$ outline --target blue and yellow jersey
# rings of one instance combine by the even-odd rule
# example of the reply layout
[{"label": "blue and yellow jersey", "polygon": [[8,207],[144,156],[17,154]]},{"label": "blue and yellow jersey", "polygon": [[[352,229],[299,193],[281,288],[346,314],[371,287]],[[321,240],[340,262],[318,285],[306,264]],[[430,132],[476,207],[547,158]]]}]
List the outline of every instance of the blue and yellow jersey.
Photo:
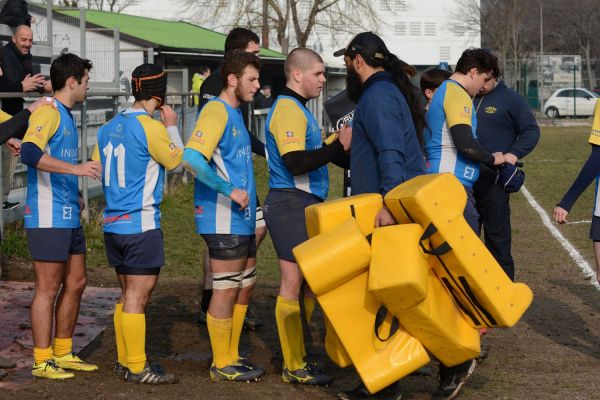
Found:
[{"label": "blue and yellow jersey", "polygon": [[427,112],[427,125],[424,136],[427,165],[427,173],[434,173],[450,172],[454,174],[464,186],[471,187],[477,181],[479,174],[479,164],[470,160],[458,153],[450,132],[450,128],[456,125],[463,124],[471,126],[473,137],[477,139],[476,130],[477,124],[476,115],[473,111],[473,100],[462,86],[453,80],[445,80],[436,91]]},{"label": "blue and yellow jersey", "polygon": [[225,234],[250,235],[255,233],[256,194],[250,137],[245,125],[239,108],[233,108],[220,99],[216,98],[207,103],[202,109],[193,132],[185,147],[199,152],[204,156],[213,170],[224,180],[230,183],[236,188],[247,192],[250,200],[248,207],[240,211],[239,205],[226,196],[212,189],[196,178],[195,183],[195,191],[194,198],[196,227],[199,234]]},{"label": "blue and yellow jersey", "polygon": [[0,123],[2,123],[8,121],[8,120],[13,117],[9,114],[1,110],[0,111]]},{"label": "blue and yellow jersey", "polygon": [[[78,177],[74,175],[44,172],[34,168],[28,168],[27,175],[27,197],[25,209],[25,228],[75,228],[80,227],[80,213],[78,183]],[[60,102],[56,101],[57,109],[47,105],[39,108],[29,117],[29,125],[22,143],[33,143],[46,154],[58,160],[72,164],[78,164],[78,132],[72,115],[69,109]]]},{"label": "blue and yellow jersey", "polygon": [[121,234],[134,234],[160,228],[160,204],[162,200],[165,168],[172,169],[180,164],[183,152],[171,142],[165,126],[160,122],[153,119],[144,111],[130,109],[120,113],[100,128],[97,134],[98,143],[91,158],[102,163],[102,182],[106,204],[103,216],[105,232]]},{"label": "blue and yellow jersey", "polygon": [[[600,146],[600,101],[596,101],[594,109],[592,125],[590,135],[588,141],[591,144]],[[595,189],[595,197],[593,212],[594,216],[600,217],[600,193],[599,189],[600,183],[600,175],[596,176]]]},{"label": "blue and yellow jersey", "polygon": [[297,189],[314,195],[322,199],[326,199],[328,192],[329,183],[327,166],[323,166],[307,173],[295,176],[292,175],[285,165],[282,157],[289,152],[318,149],[322,147],[322,136],[317,122],[308,109],[298,100],[290,96],[279,95],[267,116],[266,147],[268,166],[270,175],[269,182],[269,187],[275,189]]}]

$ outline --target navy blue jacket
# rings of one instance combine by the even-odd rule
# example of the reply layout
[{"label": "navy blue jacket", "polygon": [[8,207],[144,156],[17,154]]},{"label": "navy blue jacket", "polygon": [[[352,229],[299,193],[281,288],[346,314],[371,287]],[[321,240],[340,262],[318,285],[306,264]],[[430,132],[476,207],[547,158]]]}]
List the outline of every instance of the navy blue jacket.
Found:
[{"label": "navy blue jacket", "polygon": [[474,99],[474,106],[477,116],[477,132],[478,140],[488,152],[498,152],[514,154],[519,160],[531,152],[538,142],[540,135],[540,130],[536,120],[530,108],[523,98],[500,81],[490,93]]},{"label": "navy blue jacket", "polygon": [[363,85],[364,90],[357,105],[352,125],[351,166],[351,183],[353,195],[364,193],[380,193],[384,195],[399,184],[414,177],[425,173],[425,162],[416,133],[409,108],[404,96],[394,82],[391,74],[383,70],[372,75]]}]

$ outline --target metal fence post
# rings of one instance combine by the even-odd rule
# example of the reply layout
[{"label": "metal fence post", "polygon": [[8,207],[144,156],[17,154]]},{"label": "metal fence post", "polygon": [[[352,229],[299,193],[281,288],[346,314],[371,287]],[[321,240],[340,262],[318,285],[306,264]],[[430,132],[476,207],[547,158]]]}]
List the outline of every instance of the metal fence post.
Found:
[{"label": "metal fence post", "polygon": [[120,33],[119,28],[113,28],[114,50],[113,58],[114,68],[114,83],[115,87],[119,92],[120,84],[119,80],[120,76]]},{"label": "metal fence post", "polygon": [[[0,211],[0,244],[2,241],[3,236],[4,238],[4,213],[3,209],[1,210]],[[3,172],[4,174],[3,167],[3,153],[1,147],[0,150],[0,188],[4,187],[3,186]],[[3,203],[4,199],[2,199]]]},{"label": "metal fence post", "polygon": [[[81,148],[81,162],[84,163],[88,161],[87,134],[87,100],[84,100],[82,104],[81,111],[81,140],[80,144]],[[82,218],[85,222],[89,222],[89,207],[88,184],[88,177],[82,177],[82,194],[84,205],[84,209],[81,214]]]}]

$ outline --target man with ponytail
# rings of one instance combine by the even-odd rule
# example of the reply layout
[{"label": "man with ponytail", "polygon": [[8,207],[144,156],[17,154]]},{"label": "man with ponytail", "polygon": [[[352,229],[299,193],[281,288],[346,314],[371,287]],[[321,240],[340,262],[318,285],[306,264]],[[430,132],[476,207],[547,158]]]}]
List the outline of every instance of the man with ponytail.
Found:
[{"label": "man with ponytail", "polygon": [[[336,51],[333,56],[343,56],[347,69],[347,89],[351,98],[357,103],[353,123],[353,132],[351,152],[352,194],[371,193],[385,194],[399,184],[414,177],[425,173],[425,162],[421,147],[423,130],[425,122],[418,90],[409,80],[408,75],[410,68],[394,54],[390,53],[382,39],[372,32],[363,32],[355,35],[346,48]],[[396,223],[385,205],[376,216],[375,226],[382,226]]]},{"label": "man with ponytail", "polygon": [[[103,215],[105,247],[109,264],[114,267],[122,292],[115,307],[114,322],[118,360],[113,370],[116,376],[129,382],[155,385],[176,383],[178,379],[175,375],[164,372],[162,368],[150,365],[146,358],[145,346],[146,332],[146,308],[164,262],[163,236],[160,227],[160,205],[162,201],[165,169],[173,170],[179,166],[183,153],[183,145],[177,127],[177,116],[171,107],[164,105],[167,79],[166,74],[160,66],[152,64],[142,64],[133,70],[131,82],[135,102],[130,109],[122,111],[100,128],[97,135],[98,143],[93,154],[93,159],[100,160],[103,167],[102,182],[106,205]],[[155,110],[160,110],[161,121],[153,120]]]}]

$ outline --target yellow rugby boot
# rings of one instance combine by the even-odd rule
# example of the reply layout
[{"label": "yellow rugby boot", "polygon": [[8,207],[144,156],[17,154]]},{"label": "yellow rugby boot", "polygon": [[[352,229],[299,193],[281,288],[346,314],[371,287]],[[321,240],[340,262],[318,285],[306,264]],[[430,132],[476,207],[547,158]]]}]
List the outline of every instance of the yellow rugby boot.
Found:
[{"label": "yellow rugby boot", "polygon": [[32,375],[39,378],[52,379],[57,379],[59,380],[73,378],[74,374],[66,371],[55,364],[53,360],[49,360],[39,363],[33,365],[32,370]]},{"label": "yellow rugby boot", "polygon": [[70,370],[83,371],[88,372],[97,370],[99,366],[85,362],[74,353],[70,353],[64,356],[60,357],[54,356],[54,361],[58,367],[66,370]]}]

